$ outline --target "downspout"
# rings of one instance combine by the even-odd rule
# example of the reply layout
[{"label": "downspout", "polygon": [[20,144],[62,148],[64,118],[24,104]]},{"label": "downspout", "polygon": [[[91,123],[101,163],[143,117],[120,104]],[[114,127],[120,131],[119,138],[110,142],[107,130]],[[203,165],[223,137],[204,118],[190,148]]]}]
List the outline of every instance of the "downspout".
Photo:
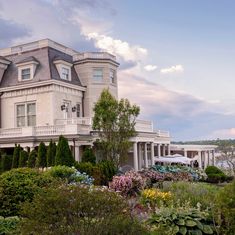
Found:
[{"label": "downspout", "polygon": [[1,127],[1,116],[2,112],[1,107],[1,97],[3,94],[3,92],[1,92],[0,95],[0,129]]},{"label": "downspout", "polygon": [[84,117],[84,101],[85,91],[82,91],[82,117]]}]

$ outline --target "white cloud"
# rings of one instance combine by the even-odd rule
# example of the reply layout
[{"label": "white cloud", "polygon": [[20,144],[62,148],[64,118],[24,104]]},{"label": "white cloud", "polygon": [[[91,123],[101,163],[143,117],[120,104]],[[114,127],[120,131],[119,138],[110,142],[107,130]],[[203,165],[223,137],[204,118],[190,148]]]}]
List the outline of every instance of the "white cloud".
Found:
[{"label": "white cloud", "polygon": [[181,65],[176,65],[174,66],[173,66],[166,68],[161,69],[161,73],[165,74],[177,72],[183,72],[184,70],[183,66]]},{"label": "white cloud", "polygon": [[157,66],[155,65],[146,65],[144,68],[145,70],[149,72],[153,71],[157,69]]},{"label": "white cloud", "polygon": [[217,138],[224,139],[235,138],[235,127],[231,128],[225,129],[221,129],[213,131],[211,135],[209,135],[209,138],[215,139]]}]

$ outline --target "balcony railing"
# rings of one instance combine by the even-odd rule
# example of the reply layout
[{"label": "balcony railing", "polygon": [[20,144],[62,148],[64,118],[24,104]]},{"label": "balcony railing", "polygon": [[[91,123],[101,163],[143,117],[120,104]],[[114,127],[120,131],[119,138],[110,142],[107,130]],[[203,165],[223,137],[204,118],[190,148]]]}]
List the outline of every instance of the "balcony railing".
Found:
[{"label": "balcony railing", "polygon": [[73,61],[77,61],[87,59],[108,59],[116,61],[116,57],[113,55],[109,53],[105,52],[87,52],[83,53],[80,53],[73,55]]},{"label": "balcony railing", "polygon": [[[73,134],[71,135],[77,135],[82,134],[89,135],[92,130],[92,119],[90,118],[85,117],[81,118],[61,119],[56,119],[53,125],[30,127],[13,128],[7,129],[0,129],[0,139],[7,138],[27,137],[36,136],[34,137],[41,136],[65,135]],[[141,120],[137,120],[135,128],[137,132],[157,133],[157,137],[165,137],[169,138],[170,136],[169,132],[160,130],[156,131],[153,130],[153,124],[151,121]]]}]

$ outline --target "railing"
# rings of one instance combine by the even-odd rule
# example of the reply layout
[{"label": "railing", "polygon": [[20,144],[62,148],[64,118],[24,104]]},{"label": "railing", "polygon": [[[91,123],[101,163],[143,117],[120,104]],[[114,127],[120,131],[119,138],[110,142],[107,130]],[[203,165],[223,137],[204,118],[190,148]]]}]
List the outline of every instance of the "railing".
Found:
[{"label": "railing", "polygon": [[108,59],[116,61],[116,57],[113,55],[109,53],[105,52],[87,52],[83,53],[80,53],[73,55],[73,61],[77,61],[87,59]]},{"label": "railing", "polygon": [[160,137],[170,137],[170,135],[169,131],[159,130],[155,131],[157,132],[157,136]]},{"label": "railing", "polygon": [[55,119],[54,123],[56,124],[54,125],[68,125],[73,124],[86,125],[90,125],[91,127],[92,123],[92,119],[89,117],[81,117],[83,118],[78,118],[62,119]]},{"label": "railing", "polygon": [[5,138],[7,137],[18,136],[22,135],[22,128],[11,128],[9,129],[0,129],[0,138],[4,137]]},{"label": "railing", "polygon": [[57,125],[55,126],[42,126],[34,127],[35,131],[35,135],[38,136],[56,135],[60,135],[65,133],[65,126],[63,125]]},{"label": "railing", "polygon": [[136,120],[135,130],[139,132],[153,132],[153,123],[151,121],[141,120]]}]

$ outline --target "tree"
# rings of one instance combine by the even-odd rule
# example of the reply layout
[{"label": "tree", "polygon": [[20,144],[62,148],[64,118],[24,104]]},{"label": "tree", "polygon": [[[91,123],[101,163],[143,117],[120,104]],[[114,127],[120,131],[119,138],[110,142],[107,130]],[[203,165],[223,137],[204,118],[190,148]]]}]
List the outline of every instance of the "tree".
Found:
[{"label": "tree", "polygon": [[87,162],[96,163],[96,158],[94,153],[92,149],[93,148],[87,147],[84,151],[82,155],[82,162]]},{"label": "tree", "polygon": [[217,162],[221,163],[221,166],[228,169],[234,176],[235,172],[235,146],[230,143],[230,141],[222,140],[224,141],[221,141],[219,146],[218,148],[221,154],[220,156],[216,157]]},{"label": "tree", "polygon": [[55,161],[55,165],[61,165],[72,166],[74,163],[74,159],[72,155],[72,153],[69,147],[68,141],[65,137],[61,135],[59,138],[59,141],[57,147]]},{"label": "tree", "polygon": [[29,155],[29,157],[27,165],[28,167],[33,168],[35,167],[37,156],[37,151],[36,150],[32,150]]},{"label": "tree", "polygon": [[27,166],[28,156],[28,152],[24,150],[21,150],[20,153],[19,161],[19,165],[17,166],[22,167],[26,167]]},{"label": "tree", "polygon": [[47,152],[47,166],[54,166],[55,164],[56,147],[56,143],[55,143],[51,140],[48,147]]},{"label": "tree", "polygon": [[8,155],[4,153],[3,155],[2,153],[1,160],[1,164],[2,172],[10,170],[12,165],[12,156]]},{"label": "tree", "polygon": [[37,159],[36,164],[37,167],[41,167],[43,168],[47,166],[47,162],[46,157],[47,150],[45,144],[42,142],[41,142],[38,148],[38,155]]},{"label": "tree", "polygon": [[113,161],[117,167],[120,163],[120,162],[124,161],[128,154],[128,150],[130,149],[131,145],[130,138],[136,136],[135,126],[136,122],[136,118],[138,115],[140,110],[138,106],[129,104],[131,103],[126,99],[122,99],[119,101],[114,98],[106,88],[101,94],[99,99],[94,108],[93,129],[97,131],[99,135],[99,139],[96,144],[98,149],[102,152],[103,160],[108,160]]},{"label": "tree", "polygon": [[17,168],[19,164],[19,160],[21,148],[19,144],[18,146],[16,143],[13,154],[12,168]]}]

